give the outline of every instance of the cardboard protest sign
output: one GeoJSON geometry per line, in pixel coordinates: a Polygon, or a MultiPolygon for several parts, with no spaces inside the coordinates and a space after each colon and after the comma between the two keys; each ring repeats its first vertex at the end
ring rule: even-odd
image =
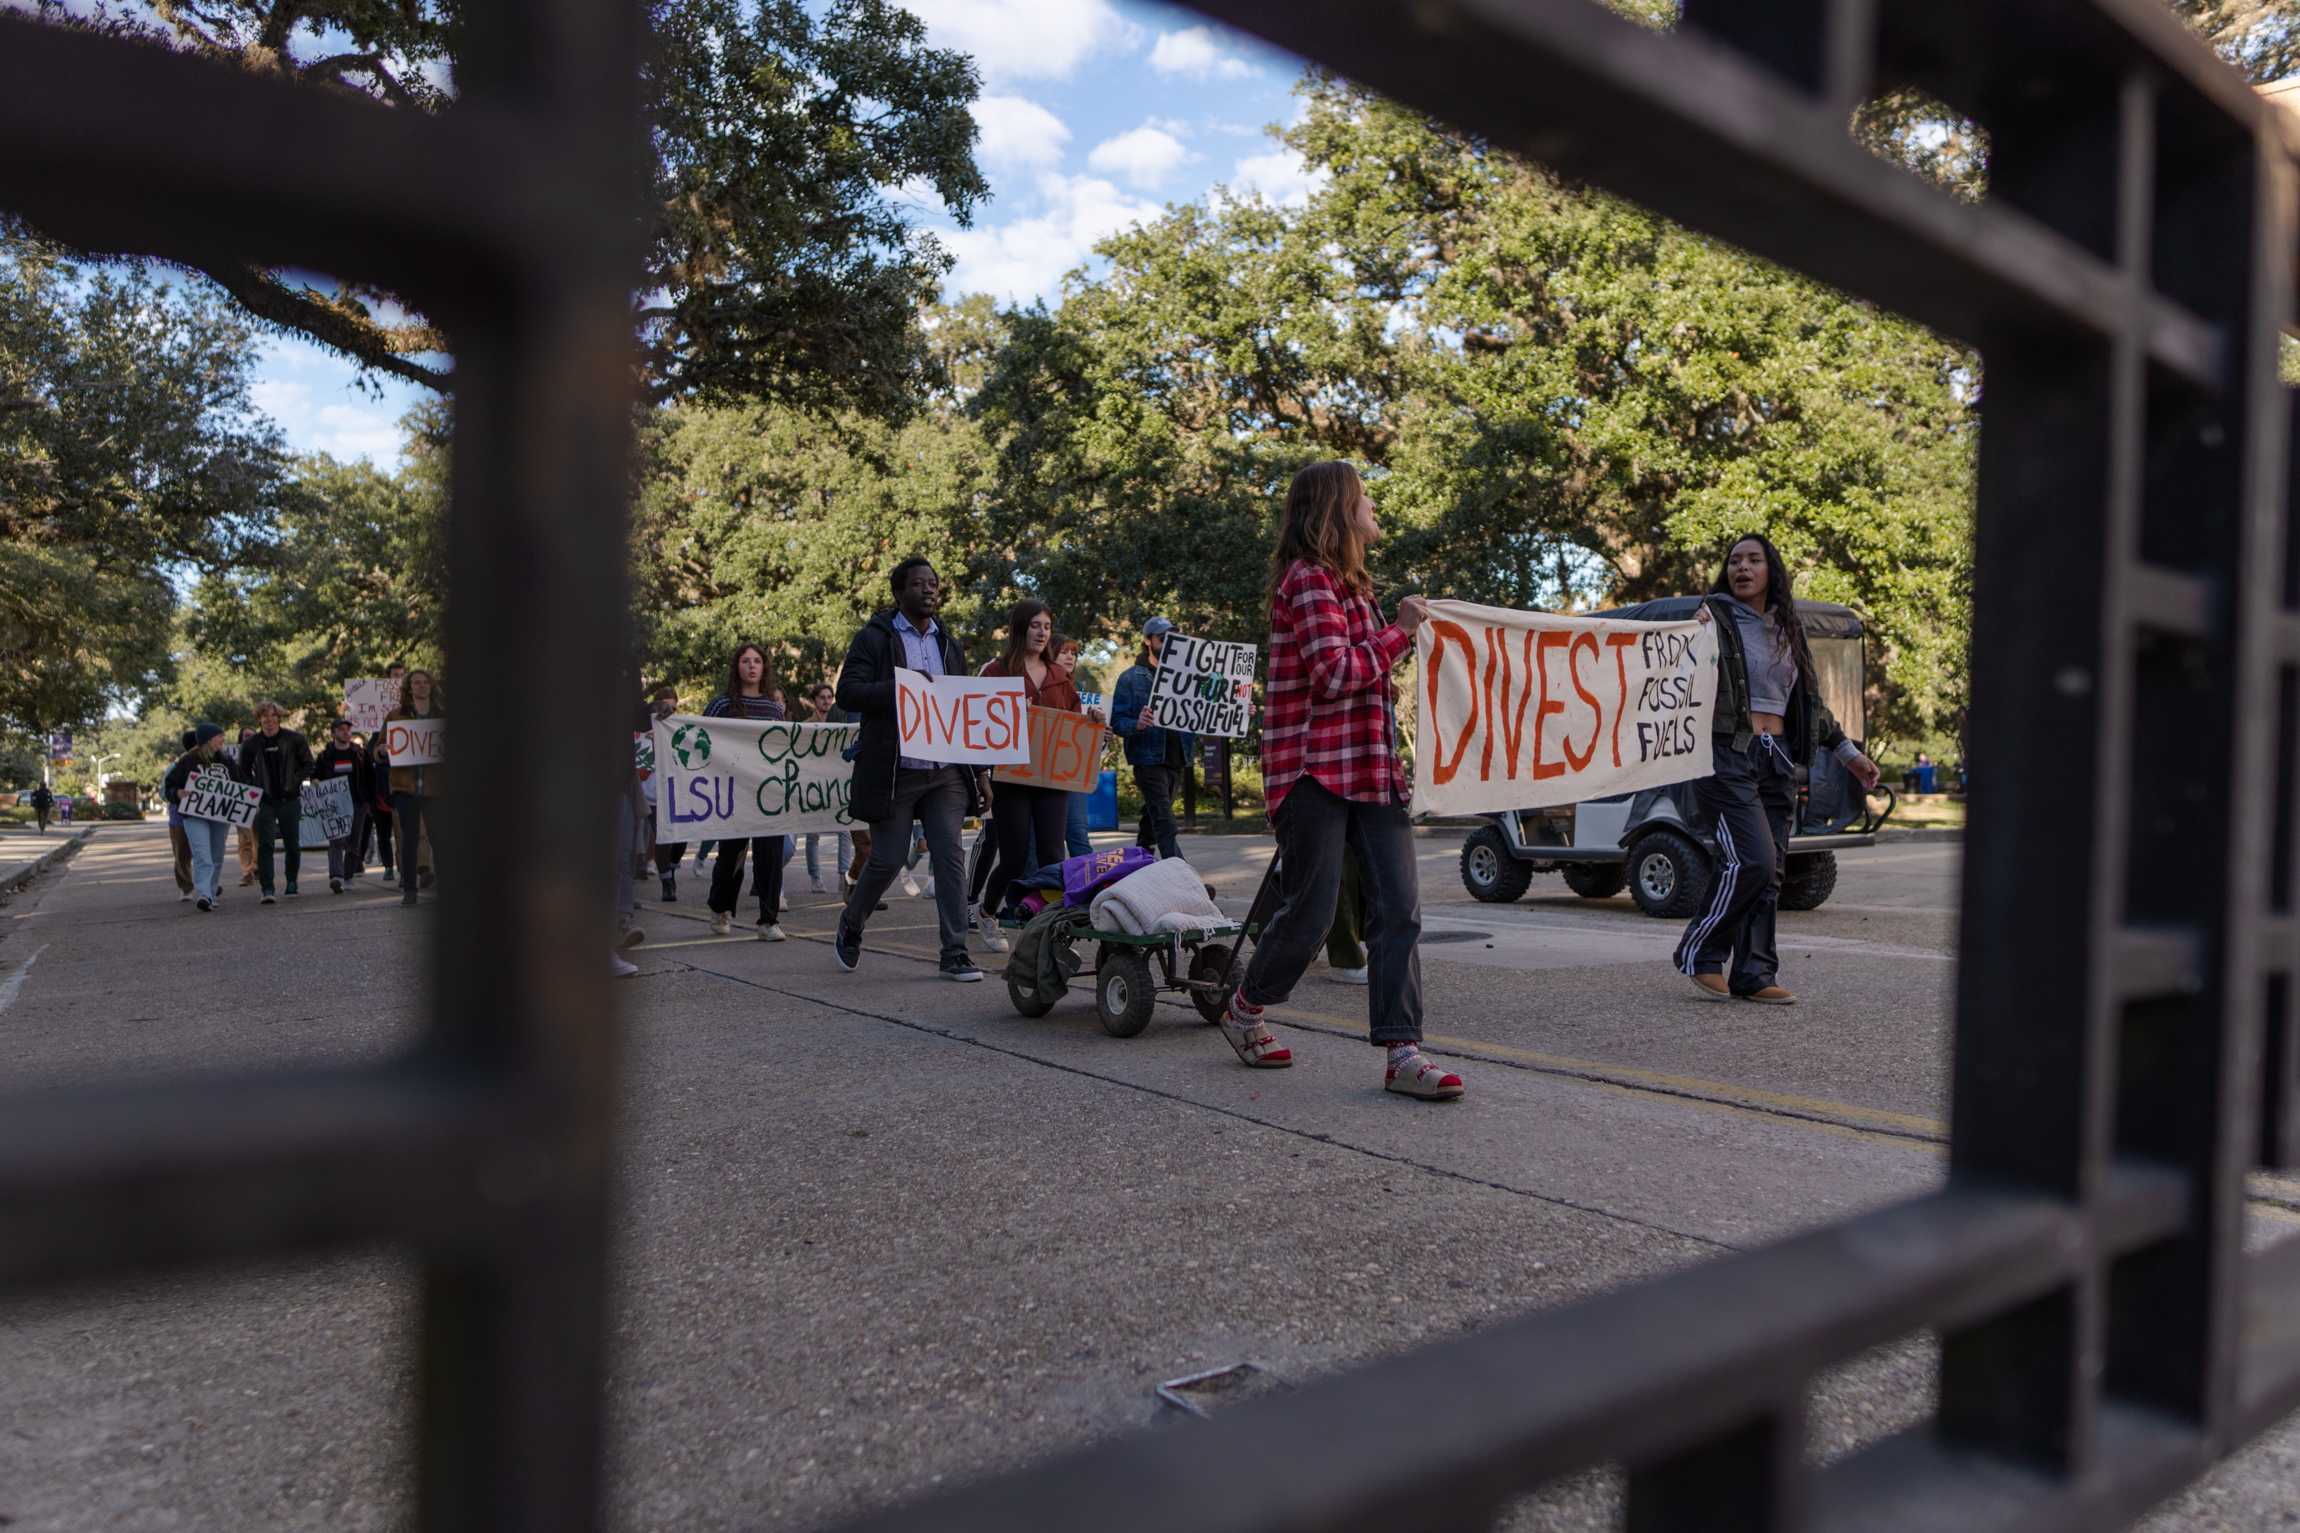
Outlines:
{"type": "Polygon", "coordinates": [[[659,838],[674,841],[847,831],[853,827],[848,805],[854,765],[845,755],[860,733],[857,724],[810,724],[676,715],[657,721],[653,734],[659,838]]]}
{"type": "Polygon", "coordinates": [[[980,765],[1024,765],[1029,760],[1028,702],[1021,677],[936,676],[901,668],[895,673],[900,756],[935,762],[980,765]]]}
{"type": "Polygon", "coordinates": [[[1252,711],[1252,686],[1258,650],[1251,644],[1192,639],[1177,633],[1167,634],[1152,681],[1151,706],[1154,727],[1201,735],[1241,737],[1247,733],[1252,711]]]}
{"type": "Polygon", "coordinates": [[[236,826],[252,826],[261,800],[261,791],[254,786],[240,783],[221,768],[209,767],[190,774],[177,809],[185,817],[221,821],[236,826]]]}
{"type": "Polygon", "coordinates": [[[440,764],[443,759],[443,718],[435,717],[393,720],[385,724],[385,752],[393,768],[440,764]]]}
{"type": "Polygon", "coordinates": [[[1077,712],[1032,706],[1028,710],[1030,760],[1020,765],[998,767],[995,782],[1084,793],[1093,791],[1098,782],[1104,727],[1077,712]]]}
{"type": "Polygon", "coordinates": [[[301,790],[301,811],[298,834],[300,846],[323,846],[329,841],[348,838],[352,830],[353,804],[349,777],[336,776],[308,781],[301,790]]]}
{"type": "Polygon", "coordinates": [[[385,716],[399,705],[401,682],[388,678],[366,678],[345,681],[344,716],[350,720],[353,729],[365,736],[383,727],[385,716]]]}
{"type": "Polygon", "coordinates": [[[1416,639],[1419,671],[1413,811],[1450,815],[1564,804],[1707,776],[1710,772],[1717,647],[1713,629],[1696,621],[1662,624],[1575,618],[1434,600],[1416,639]]]}

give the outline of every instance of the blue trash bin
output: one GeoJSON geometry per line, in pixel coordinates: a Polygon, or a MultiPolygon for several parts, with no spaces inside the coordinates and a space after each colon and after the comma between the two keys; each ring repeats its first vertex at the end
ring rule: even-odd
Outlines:
{"type": "Polygon", "coordinates": [[[1920,794],[1931,794],[1936,792],[1936,782],[1937,768],[1935,764],[1928,763],[1915,766],[1912,770],[1915,791],[1920,794]]]}
{"type": "Polygon", "coordinates": [[[1100,773],[1097,786],[1088,796],[1088,826],[1091,831],[1106,831],[1119,829],[1119,819],[1116,770],[1106,769],[1100,773]]]}

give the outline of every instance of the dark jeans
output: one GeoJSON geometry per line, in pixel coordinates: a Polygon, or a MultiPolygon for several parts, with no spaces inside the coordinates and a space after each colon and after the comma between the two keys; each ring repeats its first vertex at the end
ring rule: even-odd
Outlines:
{"type": "Polygon", "coordinates": [[[860,933],[881,898],[904,868],[913,823],[922,824],[928,845],[935,892],[941,960],[946,964],[967,959],[966,874],[962,827],[971,796],[962,770],[947,766],[928,770],[898,769],[890,815],[869,825],[870,856],[845,904],[841,924],[860,933]]]}
{"type": "Polygon", "coordinates": [[[1167,765],[1139,765],[1134,768],[1136,781],[1144,802],[1136,845],[1147,849],[1154,848],[1161,858],[1180,858],[1177,825],[1172,806],[1179,784],[1178,769],[1167,765]]]}
{"type": "Polygon", "coordinates": [[[301,798],[278,799],[266,798],[258,806],[254,824],[258,846],[258,883],[263,893],[272,893],[274,889],[274,835],[278,836],[283,847],[286,883],[292,886],[298,882],[301,861],[300,834],[301,798]]]}
{"type": "Polygon", "coordinates": [[[1366,912],[1363,881],[1356,857],[1345,849],[1342,873],[1334,918],[1327,934],[1325,949],[1329,966],[1336,969],[1360,969],[1368,967],[1365,948],[1366,912]]]}
{"type": "Polygon", "coordinates": [[[782,891],[787,837],[767,836],[757,838],[722,840],[717,843],[717,856],[712,872],[708,908],[715,913],[734,913],[739,903],[746,846],[754,869],[752,892],[759,899],[762,916],[767,923],[779,922],[782,911],[782,891]]]}
{"type": "Polygon", "coordinates": [[[1755,736],[1744,753],[1719,743],[1714,753],[1713,775],[1694,784],[1704,828],[1712,830],[1718,845],[1719,867],[1707,900],[1682,937],[1674,958],[1678,968],[1685,974],[1727,973],[1730,991],[1743,995],[1773,985],[1777,973],[1776,920],[1779,890],[1791,828],[1795,788],[1794,768],[1777,737],[1755,736]]]}
{"type": "Polygon", "coordinates": [[[1358,859],[1364,889],[1370,1037],[1378,1045],[1420,1040],[1424,999],[1417,948],[1421,921],[1413,837],[1405,805],[1345,801],[1306,775],[1286,794],[1277,815],[1279,903],[1251,956],[1241,989],[1248,1004],[1267,1005],[1285,1001],[1332,928],[1341,891],[1345,848],[1358,859]]]}
{"type": "Polygon", "coordinates": [[[352,830],[347,837],[331,840],[328,854],[330,878],[335,879],[357,876],[362,872],[364,863],[363,844],[366,836],[368,809],[366,805],[354,803],[352,830]]]}
{"type": "MultiPolygon", "coordinates": [[[[668,879],[673,877],[686,851],[686,842],[666,843],[656,839],[653,854],[655,867],[659,878],[668,879]]],[[[659,833],[659,809],[650,805],[650,836],[659,833]]]]}
{"type": "MultiPolygon", "coordinates": [[[[395,868],[395,820],[391,811],[371,809],[368,814],[367,833],[372,836],[377,858],[386,878],[393,877],[395,868]]],[[[364,849],[361,861],[365,863],[364,849]]]]}
{"type": "Polygon", "coordinates": [[[1037,870],[1036,849],[1058,849],[1063,846],[1069,794],[1060,790],[1017,785],[994,787],[995,869],[988,874],[983,897],[984,907],[994,913],[1003,907],[1008,884],[1037,870]]]}
{"type": "Polygon", "coordinates": [[[403,893],[412,894],[417,890],[419,881],[419,843],[423,826],[431,817],[429,796],[395,791],[393,795],[393,817],[396,823],[399,879],[403,893]]]}

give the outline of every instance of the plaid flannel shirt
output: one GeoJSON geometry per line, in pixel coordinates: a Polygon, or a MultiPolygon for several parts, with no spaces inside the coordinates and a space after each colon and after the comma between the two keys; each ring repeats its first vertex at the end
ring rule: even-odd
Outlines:
{"type": "Polygon", "coordinates": [[[1408,795],[1405,777],[1395,749],[1391,671],[1412,642],[1406,632],[1384,622],[1373,600],[1347,593],[1330,573],[1310,562],[1298,560],[1289,567],[1273,599],[1262,751],[1267,811],[1274,817],[1294,783],[1305,774],[1341,798],[1370,803],[1403,803],[1408,795]]]}

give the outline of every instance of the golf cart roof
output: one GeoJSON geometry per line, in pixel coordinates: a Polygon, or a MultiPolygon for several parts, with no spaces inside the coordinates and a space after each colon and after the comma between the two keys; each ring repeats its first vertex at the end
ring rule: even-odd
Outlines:
{"type": "MultiPolygon", "coordinates": [[[[1862,636],[1865,632],[1861,617],[1853,609],[1837,604],[1813,600],[1799,600],[1796,605],[1809,638],[1850,638],[1862,636]]],[[[1596,617],[1628,621],[1671,622],[1689,620],[1703,598],[1698,596],[1674,596],[1592,613],[1596,617]]]]}

